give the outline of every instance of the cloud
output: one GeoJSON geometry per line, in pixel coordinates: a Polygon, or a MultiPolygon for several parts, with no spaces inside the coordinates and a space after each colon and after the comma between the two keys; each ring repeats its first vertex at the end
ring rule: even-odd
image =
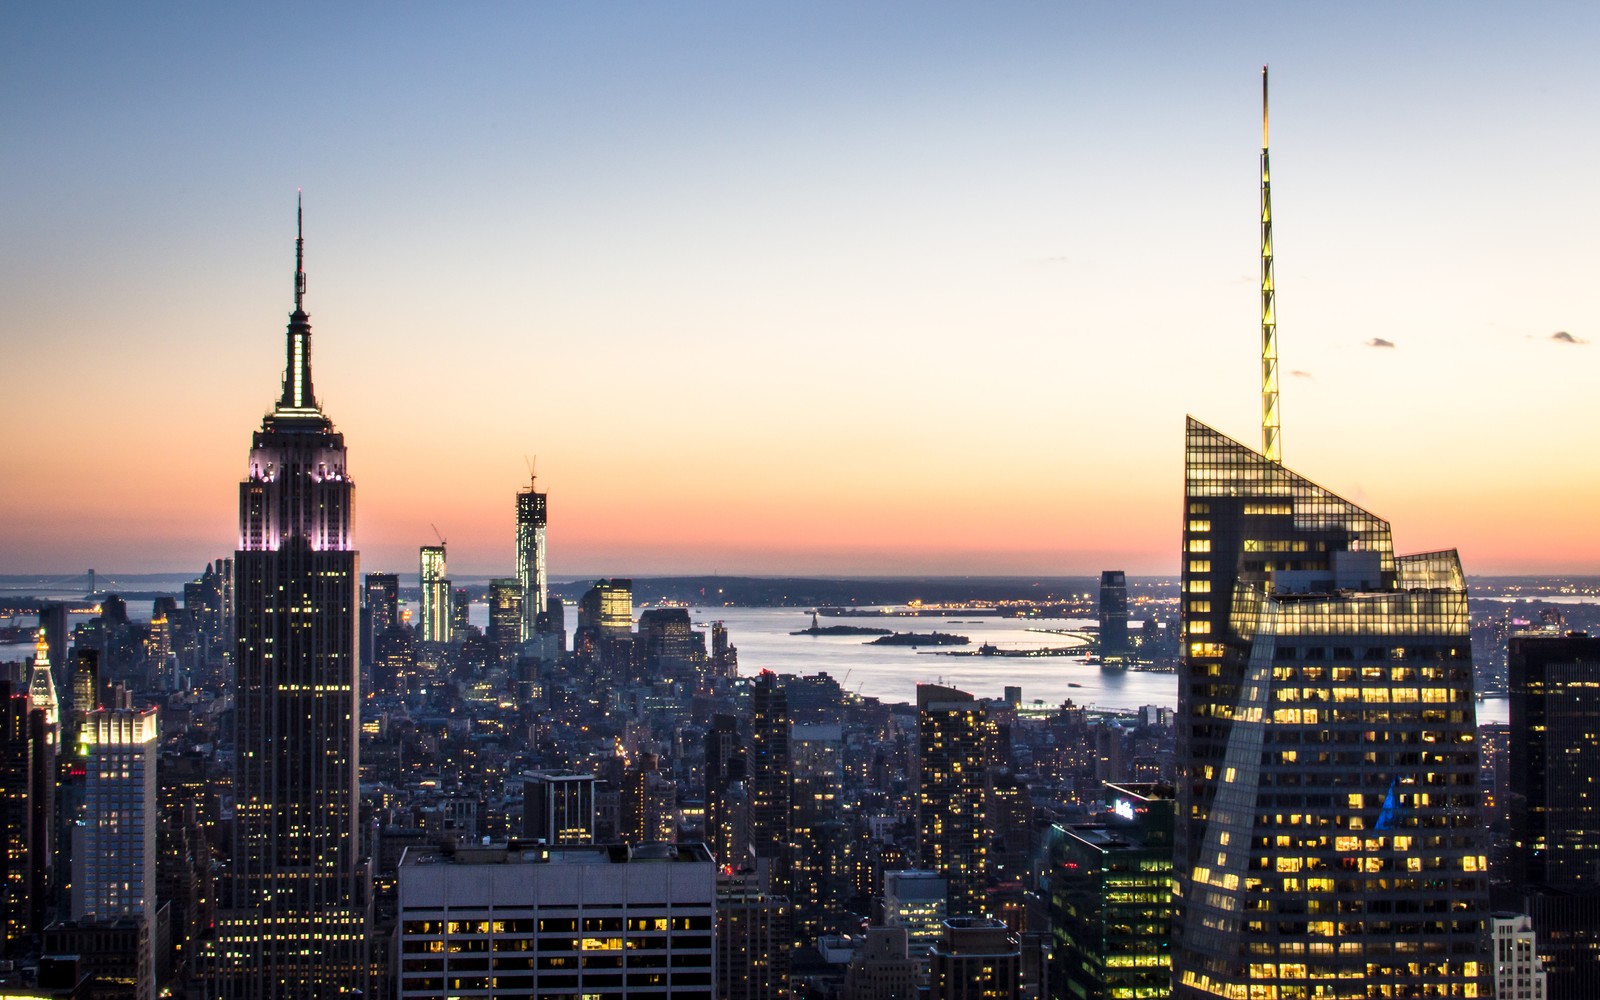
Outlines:
{"type": "Polygon", "coordinates": [[[1365,346],[1376,348],[1385,348],[1392,349],[1396,347],[1395,343],[1383,338],[1375,337],[1365,342],[1365,346]]]}
{"type": "Polygon", "coordinates": [[[1302,370],[1292,370],[1290,373],[1291,377],[1299,378],[1312,379],[1313,375],[1309,372],[1302,370]]]}
{"type": "Polygon", "coordinates": [[[1577,337],[1566,331],[1559,331],[1552,334],[1549,339],[1554,342],[1576,345],[1581,345],[1589,343],[1584,338],[1577,337]]]}

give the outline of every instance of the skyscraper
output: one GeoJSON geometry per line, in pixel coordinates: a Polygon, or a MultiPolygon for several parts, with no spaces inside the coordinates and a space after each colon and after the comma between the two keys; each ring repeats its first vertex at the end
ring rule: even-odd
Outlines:
{"type": "Polygon", "coordinates": [[[524,772],[524,838],[550,846],[563,846],[591,844],[595,841],[595,775],[562,770],[524,772]]]}
{"type": "Polygon", "coordinates": [[[362,660],[370,665],[377,657],[377,639],[400,621],[399,608],[399,575],[386,573],[368,573],[364,581],[362,660]]]}
{"type": "Polygon", "coordinates": [[[344,440],[321,410],[313,393],[309,318],[304,310],[303,239],[297,238],[294,307],[287,330],[287,359],[281,397],[255,434],[246,477],[240,486],[240,548],[236,554],[235,819],[229,909],[219,917],[218,963],[223,995],[236,998],[319,997],[365,988],[365,890],[358,827],[357,555],[352,546],[353,483],[348,475],[344,440]]]}
{"type": "Polygon", "coordinates": [[[1511,816],[1515,851],[1510,880],[1537,933],[1551,1000],[1596,996],[1600,991],[1600,781],[1595,760],[1600,759],[1600,637],[1576,633],[1565,635],[1512,635],[1508,646],[1511,816]]]}
{"type": "Polygon", "coordinates": [[[18,679],[0,674],[0,959],[9,959],[23,951],[32,931],[32,867],[33,741],[30,734],[27,687],[18,679]]]}
{"type": "Polygon", "coordinates": [[[47,910],[58,881],[56,866],[57,794],[57,764],[61,743],[61,713],[56,691],[48,635],[41,631],[29,683],[29,738],[33,745],[30,812],[30,839],[32,854],[30,895],[35,927],[42,927],[47,919],[47,910]]]}
{"type": "Polygon", "coordinates": [[[144,923],[138,955],[139,997],[152,997],[155,976],[150,944],[155,938],[157,858],[157,743],[159,727],[157,709],[110,708],[91,712],[79,738],[85,754],[85,794],[81,820],[74,827],[71,915],[80,924],[113,922],[128,917],[144,923]]]}
{"type": "Polygon", "coordinates": [[[1485,936],[1489,914],[1481,817],[1466,587],[1455,551],[1395,557],[1388,523],[1191,418],[1187,425],[1183,583],[1184,651],[1179,675],[1176,865],[1179,908],[1172,963],[1179,996],[1285,996],[1368,997],[1368,984],[1384,984],[1397,996],[1484,996],[1490,988],[1485,936]]]}
{"type": "Polygon", "coordinates": [[[1103,571],[1101,575],[1099,605],[1100,616],[1099,627],[1100,652],[1103,667],[1124,667],[1130,649],[1128,637],[1128,599],[1126,577],[1124,571],[1103,571]]]}
{"type": "Polygon", "coordinates": [[[421,591],[420,613],[422,630],[422,642],[444,643],[450,641],[451,627],[451,586],[446,574],[446,550],[444,544],[435,546],[427,545],[421,547],[419,576],[421,591]]]}
{"type": "Polygon", "coordinates": [[[751,692],[751,740],[747,758],[751,847],[756,857],[770,859],[773,873],[772,890],[776,895],[790,896],[792,871],[791,785],[793,770],[790,742],[790,719],[786,692],[775,674],[764,670],[756,680],[751,692]]]}
{"type": "Polygon", "coordinates": [[[1109,1000],[1127,997],[1165,997],[1170,983],[1171,894],[1173,791],[1169,785],[1106,783],[1105,790],[1110,808],[1099,823],[1056,824],[1051,831],[1049,855],[1049,911],[1053,939],[1051,980],[1060,995],[1109,1000]]]}
{"type": "Polygon", "coordinates": [[[917,827],[923,866],[949,881],[948,910],[952,916],[979,916],[985,912],[984,891],[989,869],[989,825],[987,821],[985,786],[995,725],[983,704],[966,692],[930,684],[917,685],[919,742],[917,827]]]}
{"type": "Polygon", "coordinates": [[[523,604],[524,592],[517,579],[492,579],[488,586],[489,618],[487,636],[500,650],[510,649],[522,640],[521,630],[525,620],[523,604]]]}
{"type": "Polygon", "coordinates": [[[530,482],[527,488],[519,491],[516,497],[516,554],[517,578],[523,594],[521,631],[520,640],[529,641],[537,631],[539,615],[546,610],[547,590],[546,551],[547,494],[536,491],[536,476],[530,474],[530,482]]]}

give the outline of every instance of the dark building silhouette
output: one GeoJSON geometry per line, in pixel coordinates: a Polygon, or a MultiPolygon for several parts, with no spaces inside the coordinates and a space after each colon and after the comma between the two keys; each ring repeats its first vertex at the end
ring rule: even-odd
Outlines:
{"type": "Polygon", "coordinates": [[[1384,983],[1398,996],[1488,994],[1486,838],[1480,808],[1466,585],[1455,551],[1396,557],[1388,523],[1191,418],[1187,424],[1183,596],[1184,653],[1179,674],[1176,871],[1180,902],[1172,956],[1177,997],[1289,994],[1321,981],[1339,996],[1364,996],[1365,983],[1384,983]]]}
{"type": "Polygon", "coordinates": [[[945,921],[943,939],[932,949],[929,1000],[974,1000],[980,998],[999,1000],[1020,1000],[1022,961],[1020,944],[1016,936],[1000,921],[983,917],[952,917],[945,921]]]}
{"type": "Polygon", "coordinates": [[[453,644],[463,642],[477,632],[470,622],[470,609],[471,601],[469,592],[465,587],[451,589],[450,640],[453,644]]]}
{"type": "Polygon", "coordinates": [[[788,1000],[792,995],[790,980],[791,965],[790,918],[788,900],[764,891],[757,879],[741,874],[719,874],[716,887],[717,957],[717,996],[723,1000],[788,1000]]]}
{"type": "Polygon", "coordinates": [[[0,915],[0,959],[11,959],[26,951],[34,931],[32,893],[32,827],[34,742],[30,733],[27,687],[19,677],[0,674],[0,839],[0,915]]]}
{"type": "Polygon", "coordinates": [[[491,580],[488,587],[489,619],[487,637],[499,650],[509,650],[522,640],[524,596],[519,581],[513,578],[491,580]]]}
{"type": "Polygon", "coordinates": [[[47,636],[41,634],[31,669],[28,696],[28,730],[32,751],[31,757],[30,844],[30,885],[31,923],[34,928],[42,928],[50,917],[51,904],[61,880],[57,865],[58,849],[56,839],[58,827],[57,794],[58,759],[61,747],[60,707],[57,698],[47,636]]]}
{"type": "Polygon", "coordinates": [[[647,677],[655,677],[661,674],[682,672],[694,664],[697,645],[688,609],[679,607],[645,609],[639,616],[637,641],[640,654],[644,659],[647,677]]]}
{"type": "Polygon", "coordinates": [[[746,867],[749,860],[748,795],[745,783],[745,754],[737,717],[718,713],[704,736],[706,828],[707,844],[719,864],[734,871],[746,867]]]}
{"type": "Polygon", "coordinates": [[[1531,917],[1546,971],[1549,1000],[1600,997],[1600,638],[1574,632],[1566,635],[1514,635],[1509,639],[1508,662],[1510,705],[1510,809],[1513,839],[1513,882],[1519,908],[1531,917]]]}
{"type": "Polygon", "coordinates": [[[381,573],[369,573],[364,577],[363,592],[362,633],[361,657],[364,663],[369,666],[374,663],[377,655],[378,638],[393,626],[400,623],[399,606],[399,582],[397,574],[381,573]]]}
{"type": "Polygon", "coordinates": [[[1099,624],[1100,651],[1103,666],[1110,667],[1125,666],[1126,659],[1131,650],[1128,629],[1129,610],[1126,577],[1124,571],[1102,571],[1100,583],[1099,606],[1100,619],[1099,624]]]}
{"type": "Polygon", "coordinates": [[[234,825],[227,911],[219,915],[217,951],[221,993],[228,998],[312,998],[365,988],[367,918],[358,819],[357,555],[350,542],[354,486],[347,470],[344,440],[317,404],[312,385],[310,322],[304,308],[303,240],[297,240],[295,306],[287,330],[287,358],[281,397],[253,439],[247,476],[240,486],[240,547],[236,555],[236,638],[234,825]]]}
{"type": "Polygon", "coordinates": [[[791,753],[789,712],[785,689],[775,674],[763,670],[751,688],[751,739],[746,761],[751,849],[757,858],[770,860],[773,894],[789,898],[792,873],[791,783],[793,774],[791,753]]]}

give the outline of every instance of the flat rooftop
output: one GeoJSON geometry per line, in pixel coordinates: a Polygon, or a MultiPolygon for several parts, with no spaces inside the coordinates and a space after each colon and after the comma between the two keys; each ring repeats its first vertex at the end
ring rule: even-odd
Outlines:
{"type": "Polygon", "coordinates": [[[401,866],[446,865],[516,865],[520,864],[573,865],[659,864],[677,862],[711,864],[713,859],[704,843],[628,845],[624,844],[570,845],[553,847],[513,840],[505,844],[489,845],[408,847],[401,861],[401,866]]]}

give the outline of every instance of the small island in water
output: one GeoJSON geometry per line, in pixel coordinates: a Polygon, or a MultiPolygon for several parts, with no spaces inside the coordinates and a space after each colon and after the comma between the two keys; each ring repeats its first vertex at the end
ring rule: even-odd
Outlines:
{"type": "Polygon", "coordinates": [[[839,625],[825,627],[813,626],[809,628],[788,633],[792,635],[819,636],[863,636],[867,635],[888,636],[892,631],[888,629],[839,625]]]}
{"type": "Polygon", "coordinates": [[[966,645],[970,643],[970,639],[965,636],[934,631],[930,633],[907,632],[884,635],[868,643],[872,645],[917,646],[943,646],[966,645]]]}
{"type": "Polygon", "coordinates": [[[814,611],[810,628],[788,633],[792,635],[819,636],[861,636],[868,635],[887,636],[891,633],[890,629],[884,628],[847,625],[821,626],[818,616],[814,611]]]}

